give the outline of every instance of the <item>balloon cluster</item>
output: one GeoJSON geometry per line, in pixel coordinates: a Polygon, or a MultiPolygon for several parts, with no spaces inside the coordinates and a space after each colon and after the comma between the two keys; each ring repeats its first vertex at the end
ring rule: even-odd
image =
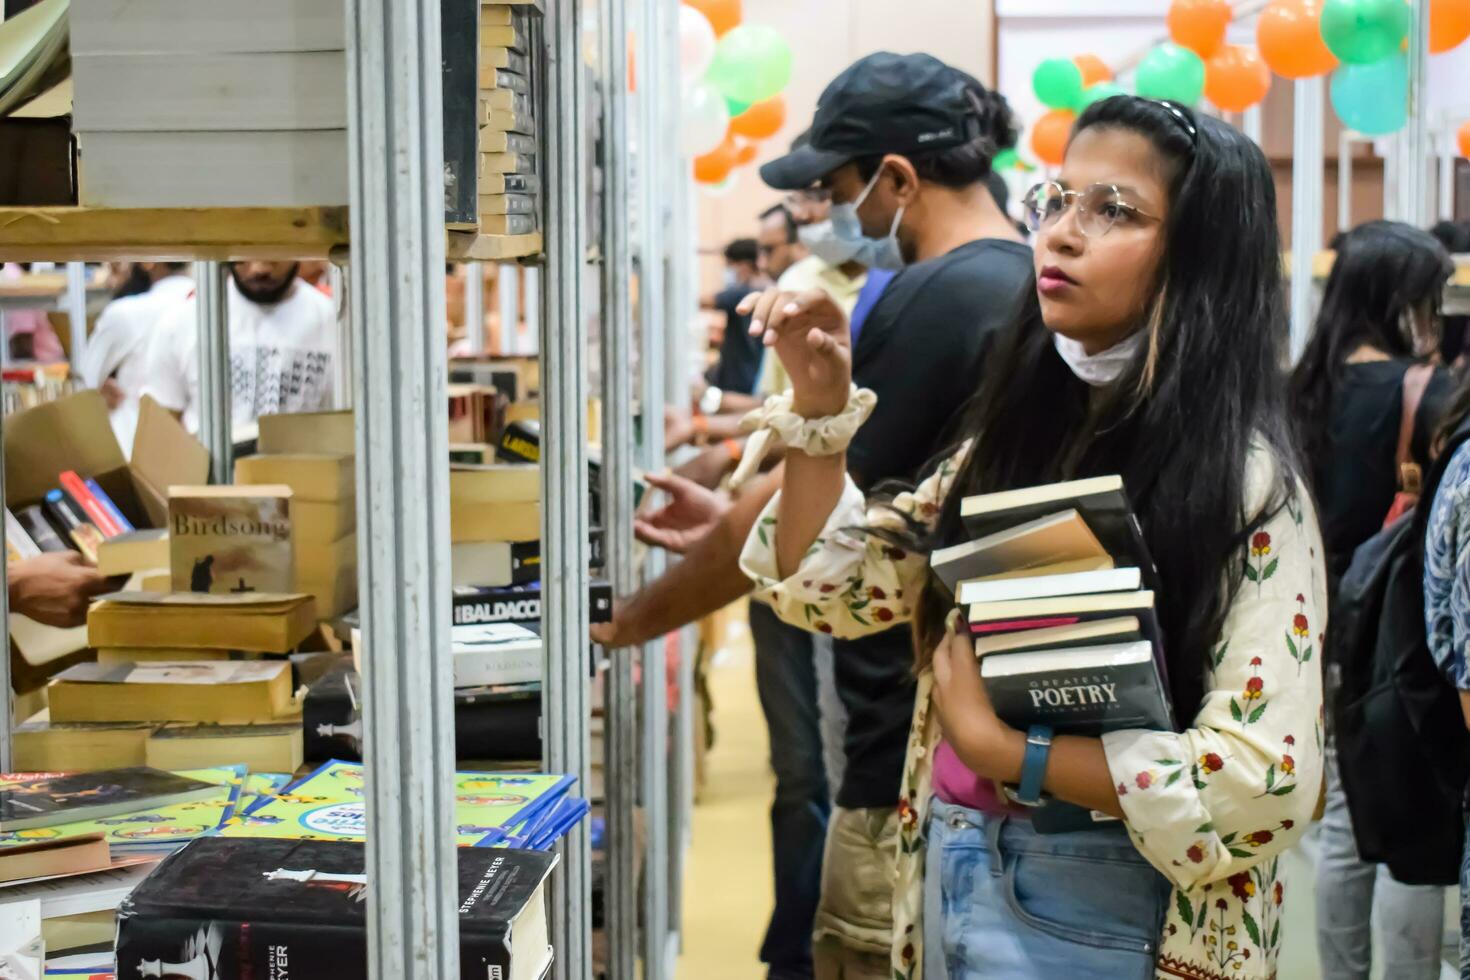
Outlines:
{"type": "MultiPolygon", "coordinates": [[[[1242,112],[1265,99],[1274,73],[1289,80],[1331,74],[1330,93],[1334,110],[1345,125],[1365,135],[1380,136],[1400,129],[1407,121],[1408,65],[1406,52],[1411,10],[1405,0],[1272,0],[1258,17],[1256,47],[1227,43],[1226,33],[1233,16],[1229,0],[1172,0],[1167,19],[1170,38],[1147,52],[1137,66],[1134,82],[1137,95],[1193,106],[1203,97],[1221,111],[1242,112]]],[[[1106,65],[1091,54],[1070,59],[1048,58],[1033,73],[1033,89],[1048,111],[1032,126],[1031,149],[1043,163],[1060,164],[1075,116],[1094,101],[1121,93],[1106,65]]],[[[1429,0],[1429,51],[1438,55],[1470,39],[1470,0],[1429,0]]]]}
{"type": "Polygon", "coordinates": [[[776,135],[785,123],[786,107],[782,94],[792,74],[792,54],[787,41],[772,27],[742,24],[741,0],[686,0],[680,7],[680,64],[683,93],[681,103],[681,140],[683,149],[693,160],[695,181],[714,189],[726,184],[735,168],[755,162],[761,141],[776,135]]]}

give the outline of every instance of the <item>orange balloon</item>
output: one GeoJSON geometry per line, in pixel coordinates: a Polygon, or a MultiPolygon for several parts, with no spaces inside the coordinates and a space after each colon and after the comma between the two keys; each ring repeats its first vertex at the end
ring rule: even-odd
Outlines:
{"type": "Polygon", "coordinates": [[[743,112],[733,118],[730,127],[731,132],[751,140],[762,140],[774,136],[786,122],[786,108],[784,99],[780,94],[764,101],[752,104],[743,112]]]}
{"type": "Polygon", "coordinates": [[[1232,11],[1228,0],[1173,0],[1167,15],[1167,22],[1170,35],[1174,42],[1197,53],[1202,59],[1209,59],[1220,47],[1224,41],[1226,30],[1232,19],[1232,11]]]}
{"type": "Polygon", "coordinates": [[[742,18],[742,9],[741,0],[686,0],[687,5],[704,14],[710,22],[717,37],[721,36],[739,24],[742,18]]]}
{"type": "Polygon", "coordinates": [[[1111,81],[1114,76],[1112,71],[1102,59],[1095,54],[1085,53],[1073,57],[1073,62],[1081,72],[1084,89],[1101,81],[1111,81]]]}
{"type": "Polygon", "coordinates": [[[718,184],[726,179],[736,165],[739,151],[734,139],[727,134],[725,139],[714,151],[694,159],[693,167],[695,180],[704,184],[718,184]]]}
{"type": "Polygon", "coordinates": [[[1456,47],[1470,37],[1470,0],[1430,0],[1429,11],[1429,48],[1432,54],[1444,53],[1456,47]]]}
{"type": "Polygon", "coordinates": [[[1063,160],[1073,124],[1076,119],[1076,113],[1063,109],[1055,109],[1048,112],[1038,120],[1033,128],[1031,139],[1033,151],[1041,161],[1053,165],[1060,165],[1063,160]]]}
{"type": "Polygon", "coordinates": [[[1206,63],[1205,97],[1219,109],[1230,112],[1242,112],[1265,99],[1271,84],[1271,72],[1258,52],[1251,48],[1239,45],[1225,44],[1206,63]]]}
{"type": "Polygon", "coordinates": [[[759,154],[759,145],[756,143],[745,143],[737,150],[735,166],[744,166],[754,162],[759,154]]]}
{"type": "Polygon", "coordinates": [[[1299,79],[1323,75],[1337,67],[1338,60],[1327,47],[1318,26],[1324,0],[1274,0],[1258,17],[1257,37],[1260,54],[1273,72],[1286,78],[1299,79]]]}
{"type": "Polygon", "coordinates": [[[1461,157],[1470,158],[1470,120],[1468,120],[1458,129],[1458,144],[1459,152],[1461,157]]]}

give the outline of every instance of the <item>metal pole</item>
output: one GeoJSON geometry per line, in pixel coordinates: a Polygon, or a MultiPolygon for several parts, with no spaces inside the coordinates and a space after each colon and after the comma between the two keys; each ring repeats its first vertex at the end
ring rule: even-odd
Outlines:
{"type": "Polygon", "coordinates": [[[1352,226],[1352,212],[1353,146],[1355,135],[1346,129],[1339,134],[1337,174],[1337,227],[1339,231],[1348,231],[1352,226]]]}
{"type": "Polygon", "coordinates": [[[520,266],[513,263],[500,263],[497,272],[497,294],[503,354],[516,354],[521,352],[521,339],[519,333],[519,294],[520,266]]]}
{"type": "Polygon", "coordinates": [[[1431,217],[1429,168],[1432,160],[1427,133],[1425,98],[1427,83],[1429,26],[1428,0],[1412,0],[1408,43],[1408,105],[1407,122],[1400,136],[1400,172],[1398,176],[1401,190],[1400,219],[1416,227],[1428,227],[1431,217]]]}
{"type": "Polygon", "coordinates": [[[445,254],[439,0],[348,0],[347,7],[352,311],[357,412],[358,541],[363,602],[367,843],[369,976],[377,980],[441,980],[460,976],[453,782],[454,763],[448,507],[444,258],[445,254]]]}
{"type": "Polygon", "coordinates": [[[462,267],[466,277],[464,303],[465,309],[465,325],[468,349],[471,355],[479,356],[486,353],[484,274],[484,266],[479,262],[466,262],[462,267]]]}
{"type": "MultiPolygon", "coordinates": [[[[15,725],[13,714],[13,697],[10,654],[8,648],[4,656],[0,656],[0,772],[8,773],[16,771],[13,761],[12,748],[12,735],[15,725]]],[[[8,588],[9,563],[7,559],[0,574],[0,610],[0,623],[5,623],[8,640],[9,621],[8,588]]],[[[0,508],[7,506],[5,494],[4,448],[0,448],[0,508]]],[[[0,447],[4,446],[4,406],[0,403],[0,447]]],[[[0,332],[0,349],[8,346],[5,335],[0,332]]],[[[5,522],[0,521],[0,540],[6,535],[5,522]]],[[[0,327],[4,318],[0,317],[0,327]]]]}
{"type": "Polygon", "coordinates": [[[1437,215],[1440,220],[1453,221],[1455,213],[1455,181],[1457,158],[1453,151],[1445,151],[1438,156],[1439,168],[1437,215]]]}
{"type": "Polygon", "coordinates": [[[1259,146],[1262,138],[1263,124],[1262,107],[1258,104],[1245,109],[1242,120],[1242,132],[1259,146]]]}
{"type": "MultiPolygon", "coordinates": [[[[524,322],[528,325],[540,323],[541,313],[541,268],[527,265],[524,269],[524,292],[522,300],[524,322]]],[[[523,355],[536,356],[539,352],[539,332],[528,334],[524,339],[528,341],[527,348],[519,351],[523,355]]]]}
{"type": "MultiPolygon", "coordinates": [[[[556,151],[546,155],[547,287],[541,312],[543,536],[543,635],[546,654],[543,702],[547,763],[552,771],[570,773],[586,785],[589,741],[588,564],[586,321],[583,301],[585,188],[585,135],[582,92],[581,0],[549,0],[545,22],[546,144],[556,151]]],[[[578,980],[591,976],[590,853],[586,829],[579,826],[560,843],[564,873],[553,885],[552,932],[557,977],[578,980]]]]}
{"type": "Polygon", "coordinates": [[[212,479],[218,484],[230,483],[232,476],[233,430],[233,398],[231,384],[230,345],[228,315],[228,288],[225,281],[225,266],[218,262],[195,262],[197,351],[199,383],[196,408],[199,421],[199,435],[210,455],[212,479]]]}
{"type": "Polygon", "coordinates": [[[67,283],[66,306],[68,315],[71,346],[71,363],[74,376],[80,378],[82,365],[85,359],[88,341],[87,323],[87,280],[85,263],[71,262],[66,264],[66,277],[67,283]]]}
{"type": "Polygon", "coordinates": [[[1382,146],[1383,171],[1384,175],[1383,194],[1383,216],[1385,220],[1399,220],[1401,216],[1401,197],[1399,189],[1399,177],[1401,150],[1401,138],[1397,134],[1383,139],[1377,144],[1382,146]]]}
{"type": "MultiPolygon", "coordinates": [[[[640,184],[639,307],[641,342],[641,404],[645,469],[664,468],[662,413],[665,392],[666,320],[665,262],[668,249],[666,202],[677,151],[667,123],[665,84],[669,79],[658,54],[663,38],[660,22],[661,0],[640,0],[637,37],[647,39],[638,48],[638,160],[640,184]]],[[[644,868],[642,959],[644,980],[663,980],[667,976],[665,959],[668,928],[667,892],[663,884],[668,861],[667,818],[667,779],[668,727],[665,642],[662,636],[643,646],[641,704],[643,713],[642,788],[645,818],[648,829],[644,868]]],[[[647,576],[656,576],[663,571],[663,556],[656,551],[644,569],[647,576]]]]}
{"type": "Polygon", "coordinates": [[[336,311],[337,348],[333,364],[333,407],[338,410],[351,409],[354,403],[353,394],[353,349],[350,294],[350,268],[334,259],[328,269],[330,288],[336,311]]]}
{"type": "MultiPolygon", "coordinates": [[[[631,357],[632,335],[631,283],[633,274],[627,215],[630,197],[627,11],[621,0],[600,0],[602,147],[603,192],[602,261],[603,506],[608,568],[615,594],[626,594],[636,588],[632,526],[633,510],[633,438],[631,357]]],[[[633,651],[620,651],[611,656],[606,703],[607,888],[603,906],[607,911],[609,977],[632,980],[637,971],[638,875],[635,818],[637,808],[638,708],[633,651]]]]}
{"type": "Polygon", "coordinates": [[[1312,328],[1314,297],[1313,264],[1322,244],[1324,141],[1324,82],[1321,76],[1294,82],[1295,110],[1294,141],[1293,149],[1292,254],[1290,341],[1291,360],[1294,364],[1304,348],[1312,328]]]}

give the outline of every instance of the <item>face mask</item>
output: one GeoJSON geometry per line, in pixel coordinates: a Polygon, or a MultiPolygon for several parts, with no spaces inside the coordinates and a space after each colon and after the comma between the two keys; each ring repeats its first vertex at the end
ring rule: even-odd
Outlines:
{"type": "Polygon", "coordinates": [[[872,192],[882,172],[880,167],[857,200],[847,204],[833,204],[830,210],[830,223],[834,237],[845,245],[853,247],[854,251],[849,260],[858,262],[868,267],[895,271],[903,268],[905,264],[896,234],[904,213],[904,207],[899,207],[886,238],[872,239],[864,236],[857,210],[872,192]]]}
{"type": "Polygon", "coordinates": [[[852,260],[862,247],[860,242],[852,242],[838,237],[830,219],[800,227],[798,231],[799,240],[813,254],[830,266],[840,266],[852,260]]]}
{"type": "Polygon", "coordinates": [[[1101,387],[1115,382],[1142,346],[1146,338],[1145,330],[1139,330],[1123,341],[1106,350],[1094,355],[1087,354],[1082,344],[1058,333],[1054,334],[1054,342],[1057,352],[1075,375],[1090,386],[1101,387]]]}

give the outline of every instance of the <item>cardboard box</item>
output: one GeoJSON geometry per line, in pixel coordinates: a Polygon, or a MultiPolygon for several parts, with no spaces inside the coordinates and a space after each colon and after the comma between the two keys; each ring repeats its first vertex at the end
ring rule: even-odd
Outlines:
{"type": "MultiPolygon", "coordinates": [[[[142,399],[131,459],[125,457],[112,431],[105,402],[96,390],[88,390],[8,416],[4,426],[5,502],[13,509],[39,502],[46,492],[58,486],[60,472],[73,469],[84,478],[95,479],[135,527],[166,527],[168,514],[167,495],[169,485],[206,483],[209,473],[209,452],[165,409],[146,396],[142,399]]],[[[22,656],[35,667],[86,647],[85,629],[61,631],[12,614],[11,631],[22,656]]]]}
{"type": "Polygon", "coordinates": [[[289,486],[293,493],[293,506],[296,501],[330,502],[353,499],[355,495],[355,460],[351,455],[294,453],[249,456],[235,461],[234,482],[239,485],[280,484],[289,486]]]}

